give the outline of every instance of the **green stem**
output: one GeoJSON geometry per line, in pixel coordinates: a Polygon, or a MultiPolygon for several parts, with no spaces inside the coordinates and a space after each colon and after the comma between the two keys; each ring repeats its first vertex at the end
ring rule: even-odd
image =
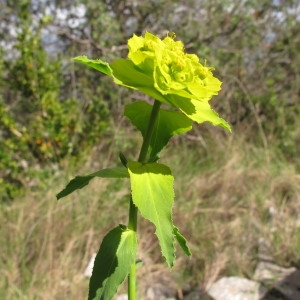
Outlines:
{"type": "MultiPolygon", "coordinates": [[[[147,163],[147,155],[152,135],[154,131],[155,125],[159,112],[160,107],[162,102],[155,100],[152,109],[149,121],[148,126],[139,155],[138,162],[143,163],[147,163]]],[[[136,262],[131,267],[130,273],[128,277],[128,300],[136,300],[136,262]]],[[[134,204],[131,197],[130,201],[129,214],[129,219],[128,228],[136,232],[137,230],[137,219],[138,209],[134,204]]]]}
{"type": "Polygon", "coordinates": [[[128,300],[136,300],[136,263],[134,263],[131,267],[129,276],[128,277],[128,300]]]}
{"type": "Polygon", "coordinates": [[[147,156],[148,150],[150,143],[151,138],[154,131],[155,124],[156,122],[161,104],[162,103],[156,100],[155,99],[154,105],[153,105],[149,121],[148,126],[143,142],[139,156],[138,161],[138,162],[145,163],[146,163],[147,156]]]}

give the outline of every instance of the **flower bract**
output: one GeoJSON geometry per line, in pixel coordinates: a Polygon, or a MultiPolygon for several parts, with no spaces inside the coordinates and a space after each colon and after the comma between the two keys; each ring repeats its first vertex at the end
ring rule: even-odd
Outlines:
{"type": "Polygon", "coordinates": [[[154,86],[162,95],[174,94],[191,99],[202,100],[210,100],[213,95],[217,95],[221,87],[221,82],[213,76],[212,72],[213,68],[209,68],[201,64],[198,57],[193,54],[186,54],[184,51],[184,44],[180,41],[175,41],[175,36],[167,36],[162,40],[152,34],[147,32],[144,37],[139,37],[135,35],[128,41],[129,52],[128,57],[136,66],[140,70],[144,73],[153,74],[154,86]]]}
{"type": "Polygon", "coordinates": [[[181,41],[175,41],[175,34],[169,35],[162,39],[148,32],[143,36],[132,35],[134,36],[128,40],[128,59],[119,59],[111,63],[107,63],[100,60],[93,60],[83,56],[74,59],[114,78],[115,83],[121,85],[134,89],[139,90],[155,99],[177,108],[188,117],[192,120],[201,123],[205,121],[211,122],[214,125],[219,125],[230,131],[230,126],[226,121],[219,117],[217,113],[210,107],[209,100],[221,90],[221,81],[212,75],[214,68],[209,67],[200,63],[199,58],[194,54],[189,54],[185,52],[184,45],[181,41]]]}

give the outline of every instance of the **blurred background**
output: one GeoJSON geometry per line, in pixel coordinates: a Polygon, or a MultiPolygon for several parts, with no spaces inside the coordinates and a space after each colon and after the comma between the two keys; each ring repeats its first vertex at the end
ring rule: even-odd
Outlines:
{"type": "Polygon", "coordinates": [[[122,115],[124,105],[145,96],[113,84],[112,80],[93,70],[73,62],[71,58],[81,55],[110,62],[118,58],[127,56],[127,41],[133,34],[142,35],[147,30],[163,38],[167,31],[176,33],[177,39],[182,40],[188,53],[196,53],[205,65],[215,67],[214,73],[223,83],[221,93],[210,101],[215,110],[231,124],[233,133],[229,134],[208,124],[197,125],[186,135],[174,138],[162,155],[162,162],[170,165],[174,173],[176,198],[173,218],[190,242],[193,258],[187,259],[178,249],[176,269],[170,274],[161,258],[153,227],[145,221],[140,221],[140,255],[145,263],[139,270],[141,293],[156,278],[165,278],[180,291],[200,286],[203,291],[222,275],[236,275],[252,278],[257,259],[258,240],[262,238],[270,243],[275,262],[283,267],[300,266],[300,50],[300,2],[296,0],[184,0],[101,0],[0,0],[0,277],[0,299],[83,299],[87,294],[88,280],[82,275],[92,253],[97,251],[101,239],[110,228],[120,223],[127,223],[127,208],[129,193],[129,182],[120,180],[94,180],[90,186],[67,198],[57,202],[55,196],[74,175],[91,173],[105,167],[119,165],[118,154],[121,150],[130,159],[136,159],[142,138],[122,115]]]}

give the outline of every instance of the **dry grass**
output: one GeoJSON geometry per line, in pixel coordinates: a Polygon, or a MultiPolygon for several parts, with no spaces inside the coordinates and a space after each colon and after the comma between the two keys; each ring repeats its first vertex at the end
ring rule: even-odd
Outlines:
{"type": "MultiPolygon", "coordinates": [[[[228,142],[226,151],[219,151],[219,162],[210,170],[201,171],[201,165],[198,164],[200,174],[191,176],[180,167],[177,171],[183,173],[179,175],[187,185],[180,184],[177,193],[178,200],[175,209],[175,221],[180,224],[189,240],[194,254],[192,271],[196,267],[194,279],[202,283],[203,288],[208,288],[215,279],[223,274],[240,275],[251,278],[257,261],[257,248],[259,239],[263,238],[271,243],[276,263],[283,266],[300,265],[300,228],[299,224],[300,200],[300,176],[294,164],[289,164],[275,152],[258,149],[241,141],[234,140],[234,143],[228,142]]],[[[197,166],[196,160],[193,165],[197,166]]]]}
{"type": "Polygon", "coordinates": [[[113,217],[117,215],[117,222],[125,223],[127,210],[123,197],[124,193],[116,193],[113,198],[107,194],[112,188],[107,181],[99,182],[92,183],[87,194],[82,191],[67,199],[56,202],[54,193],[58,191],[57,182],[50,183],[52,189],[46,192],[30,193],[23,199],[19,199],[9,206],[3,206],[0,213],[1,225],[1,276],[1,299],[68,299],[85,299],[89,281],[82,276],[92,253],[96,251],[106,231],[116,225],[113,217]]]}
{"type": "MultiPolygon", "coordinates": [[[[179,289],[185,284],[200,284],[206,288],[221,275],[226,274],[244,275],[251,278],[256,262],[258,240],[262,237],[269,241],[272,246],[275,259],[278,264],[286,266],[300,264],[300,223],[299,219],[300,203],[300,178],[294,165],[288,163],[274,150],[259,149],[233,136],[228,140],[222,139],[219,145],[201,145],[196,142],[182,143],[177,139],[181,157],[170,147],[164,155],[162,162],[169,164],[174,171],[176,187],[176,200],[174,208],[174,221],[188,238],[193,255],[191,259],[185,258],[181,250],[177,251],[178,261],[172,273],[168,273],[166,265],[162,263],[157,241],[153,233],[153,227],[146,221],[140,221],[140,243],[139,254],[144,262],[138,273],[141,282],[140,289],[144,291],[155,278],[162,278],[174,288],[179,289]]],[[[2,205],[0,209],[0,299],[46,299],[85,299],[88,287],[88,280],[82,275],[92,253],[96,251],[103,236],[110,229],[120,223],[127,223],[128,181],[112,180],[94,180],[90,186],[68,198],[56,202],[55,195],[68,179],[53,178],[46,189],[37,191],[28,191],[26,197],[18,199],[9,205],[2,205]]]]}

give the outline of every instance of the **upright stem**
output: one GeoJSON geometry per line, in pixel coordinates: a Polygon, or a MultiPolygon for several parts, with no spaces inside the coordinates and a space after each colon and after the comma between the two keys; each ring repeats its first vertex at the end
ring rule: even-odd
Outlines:
{"type": "Polygon", "coordinates": [[[159,110],[162,103],[156,100],[155,101],[153,105],[149,121],[148,126],[139,155],[138,162],[145,163],[146,163],[148,149],[150,144],[150,142],[154,129],[157,117],[158,117],[159,110]]]}
{"type": "MultiPolygon", "coordinates": [[[[148,125],[147,131],[144,137],[143,143],[139,155],[138,162],[142,163],[146,163],[147,159],[147,155],[152,135],[153,134],[155,125],[158,115],[161,104],[161,102],[155,100],[152,109],[148,125]]],[[[130,273],[128,277],[128,300],[136,300],[136,262],[131,267],[130,273]]],[[[130,201],[129,212],[129,219],[128,228],[136,232],[137,230],[137,219],[138,209],[134,204],[131,197],[130,201]]]]}

